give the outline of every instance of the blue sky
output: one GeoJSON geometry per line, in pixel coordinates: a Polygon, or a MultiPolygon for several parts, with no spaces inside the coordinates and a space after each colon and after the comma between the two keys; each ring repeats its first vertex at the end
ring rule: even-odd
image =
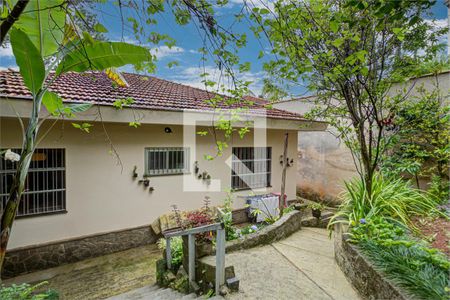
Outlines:
{"type": "MultiPolygon", "coordinates": [[[[168,34],[176,40],[176,46],[170,49],[166,46],[162,45],[154,49],[154,53],[158,58],[156,76],[162,78],[198,87],[203,87],[199,75],[205,68],[208,73],[213,75],[218,73],[212,61],[206,62],[204,68],[200,53],[196,51],[202,46],[202,40],[195,25],[178,26],[169,12],[157,16],[158,25],[148,25],[148,30],[168,34]],[[169,68],[167,64],[173,61],[177,61],[179,65],[169,68]]],[[[257,59],[259,51],[269,49],[268,45],[263,41],[255,39],[247,27],[248,23],[243,22],[234,26],[233,30],[240,33],[247,32],[248,40],[247,46],[239,51],[239,55],[242,61],[249,61],[251,65],[251,71],[241,75],[241,79],[252,81],[251,90],[256,94],[260,93],[264,76],[261,60],[257,59]]],[[[108,29],[107,38],[111,40],[122,40],[122,30],[119,11],[110,2],[100,8],[99,18],[101,22],[108,29]]],[[[227,6],[216,11],[216,17],[220,23],[226,24],[232,21],[235,15],[242,7],[243,0],[230,0],[227,6]]],[[[439,0],[433,8],[432,13],[440,25],[445,25],[447,21],[447,9],[443,0],[439,0]]],[[[0,48],[0,68],[15,68],[15,61],[11,49],[7,48],[0,48]]],[[[135,42],[131,30],[124,29],[123,34],[123,40],[130,42],[135,42]]],[[[292,89],[291,94],[300,95],[307,93],[305,87],[299,86],[292,89]]],[[[125,71],[134,71],[130,68],[126,67],[125,71]]]]}

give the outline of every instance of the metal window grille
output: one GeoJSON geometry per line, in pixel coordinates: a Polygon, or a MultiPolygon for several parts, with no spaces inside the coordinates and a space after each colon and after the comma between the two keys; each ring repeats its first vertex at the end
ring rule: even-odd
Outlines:
{"type": "MultiPolygon", "coordinates": [[[[28,174],[27,175],[24,192],[18,208],[17,216],[28,216],[66,211],[66,202],[65,153],[65,149],[36,149],[32,157],[28,174]]],[[[13,162],[0,159],[0,208],[3,210],[6,206],[13,179],[17,166],[17,162],[13,162]]],[[[20,153],[21,149],[12,149],[15,153],[20,153]]]]}
{"type": "Polygon", "coordinates": [[[145,161],[146,175],[156,176],[157,175],[182,174],[189,172],[189,148],[177,147],[154,147],[150,148],[145,148],[145,161]]]}
{"type": "Polygon", "coordinates": [[[232,152],[232,173],[231,177],[232,185],[232,189],[236,190],[240,189],[259,188],[271,186],[271,165],[272,151],[271,147],[233,147],[232,152]]]}

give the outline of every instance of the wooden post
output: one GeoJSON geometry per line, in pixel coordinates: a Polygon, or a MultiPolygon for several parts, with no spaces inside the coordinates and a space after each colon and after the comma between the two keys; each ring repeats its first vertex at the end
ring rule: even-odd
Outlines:
{"type": "Polygon", "coordinates": [[[286,205],[285,200],[285,192],[286,176],[286,172],[288,161],[287,153],[288,145],[288,133],[286,133],[285,136],[284,146],[283,157],[283,167],[281,185],[281,190],[279,204],[280,216],[284,215],[283,214],[283,209],[284,209],[286,205]]]}
{"type": "Polygon", "coordinates": [[[170,238],[166,238],[166,254],[167,268],[170,269],[171,269],[171,261],[172,257],[171,252],[171,240],[170,238]]]}
{"type": "Polygon", "coordinates": [[[225,282],[225,230],[223,229],[218,229],[217,231],[216,242],[216,262],[215,295],[219,295],[220,288],[225,282]]]}
{"type": "Polygon", "coordinates": [[[189,262],[188,271],[189,281],[189,285],[192,289],[193,286],[192,283],[195,282],[195,235],[193,234],[189,234],[188,237],[188,242],[189,262]]]}

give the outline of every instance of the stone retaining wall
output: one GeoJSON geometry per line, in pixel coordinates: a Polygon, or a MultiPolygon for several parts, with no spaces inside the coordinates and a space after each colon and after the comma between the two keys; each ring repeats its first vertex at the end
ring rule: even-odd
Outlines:
{"type": "Polygon", "coordinates": [[[250,234],[246,235],[242,238],[226,242],[226,253],[233,252],[233,251],[251,248],[259,245],[268,244],[285,238],[301,228],[301,223],[302,215],[300,211],[293,211],[284,215],[278,220],[274,223],[263,228],[255,233],[250,234]]]}
{"type": "Polygon", "coordinates": [[[356,246],[348,242],[347,228],[341,224],[335,224],[334,243],[335,259],[337,263],[350,282],[363,298],[368,300],[377,299],[403,300],[412,299],[412,297],[407,295],[404,291],[400,289],[387,279],[379,272],[374,267],[361,253],[356,246]]]}
{"type": "Polygon", "coordinates": [[[29,247],[15,249],[7,252],[4,264],[4,268],[2,274],[3,279],[13,277],[22,274],[58,266],[63,264],[76,262],[84,259],[112,253],[156,242],[157,236],[154,234],[149,225],[135,228],[88,236],[29,247]]]}

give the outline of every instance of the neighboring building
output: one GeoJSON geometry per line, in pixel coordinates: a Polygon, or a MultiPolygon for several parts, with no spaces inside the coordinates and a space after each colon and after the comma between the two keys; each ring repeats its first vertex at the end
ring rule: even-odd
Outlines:
{"type": "MultiPolygon", "coordinates": [[[[197,131],[211,129],[212,120],[217,118],[207,101],[216,94],[153,77],[124,73],[128,87],[115,87],[103,73],[68,73],[57,79],[50,89],[60,95],[66,103],[96,103],[89,111],[77,114],[74,118],[56,122],[51,117],[44,121],[40,129],[41,140],[33,157],[24,195],[10,240],[4,274],[7,276],[75,261],[88,257],[121,250],[156,241],[149,225],[161,215],[170,212],[173,204],[183,211],[202,207],[204,196],[211,197],[212,205],[221,205],[228,189],[236,189],[234,208],[244,208],[244,196],[254,193],[280,192],[282,167],[278,159],[282,155],[285,132],[289,134],[288,157],[296,159],[298,130],[325,130],[326,123],[305,121],[301,115],[272,108],[264,109],[264,103],[255,102],[241,118],[255,122],[255,127],[241,139],[236,132],[222,155],[211,161],[204,160],[204,154],[215,154],[215,141],[211,135],[196,135],[197,131]],[[120,110],[112,106],[115,100],[133,98],[133,104],[120,110]],[[91,122],[90,134],[74,128],[71,123],[78,123],[91,122]],[[197,177],[205,171],[211,178],[204,180],[197,177]],[[137,128],[130,127],[129,122],[141,122],[137,128]],[[241,159],[246,167],[242,167],[236,159],[241,159]],[[197,161],[199,174],[195,174],[197,161]]],[[[20,148],[22,141],[21,129],[17,114],[26,120],[31,110],[31,97],[18,72],[0,71],[0,149],[20,148]]],[[[0,159],[0,204],[4,207],[15,165],[0,159]]],[[[296,168],[287,168],[286,192],[288,199],[296,199],[296,168]]],[[[228,108],[224,103],[219,103],[220,108],[228,108]]]]}
{"type": "MultiPolygon", "coordinates": [[[[328,131],[311,132],[305,131],[299,132],[298,145],[298,166],[297,189],[299,194],[310,199],[318,199],[336,203],[339,203],[337,197],[343,189],[344,184],[344,180],[348,180],[357,175],[356,170],[351,153],[348,149],[333,133],[333,128],[328,128],[328,131]]],[[[427,90],[433,90],[438,84],[445,106],[450,103],[449,93],[450,87],[450,71],[444,71],[437,76],[429,75],[412,79],[406,83],[395,86],[391,89],[393,93],[411,90],[409,94],[410,99],[418,95],[417,88],[422,87],[427,90]]],[[[315,95],[305,97],[287,100],[274,103],[273,107],[289,111],[300,114],[305,114],[314,106],[313,102],[315,95]]]]}

